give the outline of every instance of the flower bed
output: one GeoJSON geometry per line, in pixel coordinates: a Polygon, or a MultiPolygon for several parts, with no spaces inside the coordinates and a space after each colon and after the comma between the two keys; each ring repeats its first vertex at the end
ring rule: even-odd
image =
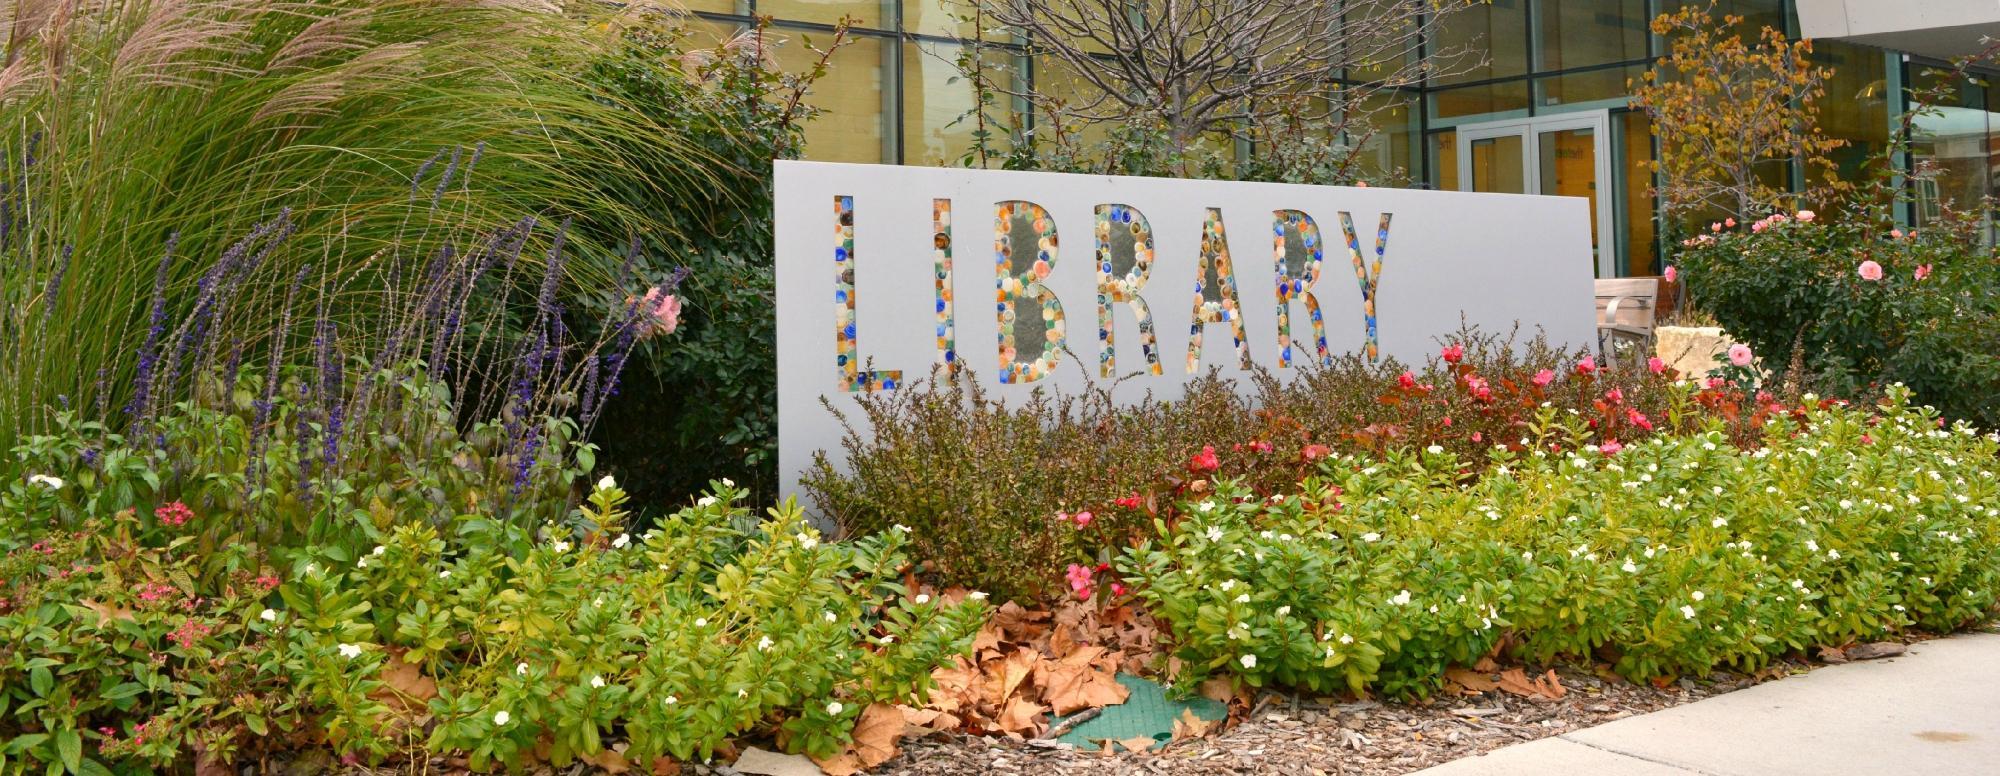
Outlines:
{"type": "Polygon", "coordinates": [[[1493,449],[1487,474],[1469,485],[1457,481],[1462,460],[1441,448],[1380,458],[1343,457],[1326,463],[1294,493],[1264,499],[1231,481],[1188,493],[1154,524],[1153,538],[1121,555],[1116,570],[1166,628],[1184,687],[1221,672],[1250,683],[1421,695],[1439,687],[1449,666],[1465,666],[1496,651],[1530,662],[1599,656],[1633,679],[1662,679],[1726,666],[1750,670],[1781,654],[1916,629],[1945,631],[1990,617],[2000,599],[2000,486],[1993,474],[1996,440],[1961,424],[1945,430],[1933,411],[1907,406],[1907,391],[1895,389],[1880,413],[1824,402],[1771,422],[1762,448],[1734,449],[1716,425],[1696,434],[1654,437],[1642,443],[1557,452],[1493,449]]]}

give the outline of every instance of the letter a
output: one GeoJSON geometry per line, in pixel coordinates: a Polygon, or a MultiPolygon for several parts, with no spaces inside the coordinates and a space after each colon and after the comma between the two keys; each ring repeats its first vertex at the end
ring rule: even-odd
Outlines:
{"type": "Polygon", "coordinates": [[[1194,374],[1199,370],[1205,326],[1210,323],[1229,322],[1241,369],[1251,369],[1251,359],[1247,344],[1236,283],[1220,209],[1208,208],[1202,234],[1201,249],[1194,286],[1193,311],[1187,360],[1188,374],[1194,374]],[[1216,279],[1215,286],[1219,301],[1206,301],[1203,291],[1212,267],[1216,279]]]}

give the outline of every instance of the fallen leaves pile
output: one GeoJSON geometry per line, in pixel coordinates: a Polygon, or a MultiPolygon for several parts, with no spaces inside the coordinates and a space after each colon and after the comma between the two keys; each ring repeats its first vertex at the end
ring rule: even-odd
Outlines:
{"type": "MultiPolygon", "coordinates": [[[[925,707],[879,704],[866,708],[858,721],[851,746],[838,756],[815,760],[830,776],[845,776],[875,767],[896,755],[901,739],[949,732],[998,736],[1020,741],[1047,734],[1053,717],[1124,703],[1130,691],[1116,681],[1117,672],[1143,673],[1154,662],[1158,632],[1152,620],[1134,606],[1116,605],[1101,608],[1086,602],[1071,602],[1051,610],[1029,610],[1010,602],[1000,607],[977,634],[970,659],[962,657],[932,673],[936,685],[925,707]]],[[[1212,725],[1177,725],[1176,733],[1204,734],[1212,725]]],[[[948,601],[958,591],[946,591],[948,601]]]]}

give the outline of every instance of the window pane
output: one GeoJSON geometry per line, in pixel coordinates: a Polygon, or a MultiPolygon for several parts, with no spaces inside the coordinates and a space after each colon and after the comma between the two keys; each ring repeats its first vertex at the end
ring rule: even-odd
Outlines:
{"type": "MultiPolygon", "coordinates": [[[[903,145],[904,163],[953,167],[973,149],[982,118],[972,113],[977,101],[973,80],[963,76],[957,61],[966,47],[947,43],[919,42],[903,47],[904,74],[903,145]]],[[[1009,146],[1009,129],[1016,113],[1015,100],[1005,92],[1021,90],[1014,85],[1020,74],[1019,58],[998,47],[984,50],[981,77],[988,80],[991,100],[982,113],[989,152],[1004,152],[1009,146]]]]}
{"type": "Polygon", "coordinates": [[[1995,117],[1987,111],[1984,92],[1968,79],[1953,77],[1947,68],[1923,68],[1913,74],[1912,90],[1924,93],[1912,97],[1930,97],[1929,110],[1914,117],[1911,137],[1915,168],[1916,222],[1920,226],[1932,223],[1949,210],[1973,211],[1983,207],[1981,200],[1989,191],[1988,169],[1992,158],[1988,135],[1995,127],[1995,117]]]}
{"type": "MultiPolygon", "coordinates": [[[[1765,27],[1784,30],[1783,0],[1715,0],[1711,17],[1718,21],[1727,16],[1738,16],[1744,18],[1742,23],[1746,42],[1758,31],[1765,27]]],[[[1670,13],[1688,5],[1707,6],[1711,0],[1663,0],[1662,13],[1670,13]]]]}
{"type": "Polygon", "coordinates": [[[1431,134],[1429,150],[1432,183],[1435,188],[1441,190],[1459,190],[1458,169],[1455,131],[1445,131],[1431,134]]]}
{"type": "Polygon", "coordinates": [[[1436,91],[1428,93],[1433,119],[1448,119],[1461,117],[1500,118],[1526,115],[1529,102],[1527,81],[1522,80],[1436,91]]]}
{"type": "MultiPolygon", "coordinates": [[[[1431,51],[1446,54],[1461,49],[1486,53],[1484,63],[1474,67],[1456,67],[1459,72],[1433,78],[1433,83],[1450,84],[1520,75],[1527,73],[1527,39],[1526,0],[1491,0],[1489,4],[1479,4],[1451,13],[1438,27],[1434,40],[1430,43],[1431,51]]],[[[1482,62],[1476,58],[1470,62],[1482,62]]]]}
{"type": "MultiPolygon", "coordinates": [[[[861,36],[839,49],[831,61],[825,77],[816,83],[803,101],[823,112],[805,125],[805,157],[812,160],[875,163],[884,161],[885,129],[884,103],[886,78],[885,51],[894,50],[883,39],[861,36]]],[[[830,44],[831,33],[773,30],[774,39],[782,39],[776,47],[779,66],[787,73],[808,70],[820,55],[806,47],[806,39],[819,46],[830,44]]]]}
{"type": "Polygon", "coordinates": [[[1369,133],[1359,144],[1358,172],[1361,179],[1377,185],[1402,185],[1421,176],[1411,174],[1412,158],[1411,144],[1417,130],[1414,96],[1382,90],[1361,100],[1359,111],[1369,133]]]}
{"type": "Polygon", "coordinates": [[[1648,19],[1645,0],[1537,0],[1534,12],[1536,24],[1537,68],[1543,72],[1619,62],[1642,60],[1647,57],[1648,19]]]}
{"type": "MultiPolygon", "coordinates": [[[[977,25],[972,0],[904,0],[902,10],[902,28],[907,32],[950,37],[960,39],[970,39],[977,25]]],[[[985,17],[982,37],[987,40],[1014,41],[1014,35],[998,29],[990,17],[985,17]]]]}
{"type": "Polygon", "coordinates": [[[1654,218],[1655,206],[1651,190],[1652,173],[1649,165],[1652,155],[1649,118],[1643,112],[1629,111],[1613,115],[1613,133],[1619,142],[1614,146],[1614,174],[1621,177],[1619,209],[1622,215],[1627,276],[1652,276],[1660,273],[1654,218]]]}
{"type": "Polygon", "coordinates": [[[895,0],[758,0],[756,9],[759,14],[769,15],[780,21],[798,21],[836,24],[844,16],[851,16],[858,20],[856,26],[871,29],[893,29],[895,15],[895,0]]]}
{"type": "Polygon", "coordinates": [[[1603,101],[1614,101],[1616,105],[1605,105],[1601,107],[1623,107],[1631,93],[1627,81],[1638,81],[1644,71],[1643,65],[1585,71],[1537,79],[1538,104],[1543,107],[1563,105],[1581,105],[1603,101]]]}
{"type": "Polygon", "coordinates": [[[1832,41],[1816,41],[1812,58],[1815,64],[1832,68],[1835,74],[1827,81],[1824,95],[1819,101],[1819,125],[1828,136],[1846,140],[1847,145],[1828,154],[1838,164],[1840,179],[1856,183],[1865,182],[1873,165],[1879,164],[1890,135],[1886,82],[1886,54],[1880,49],[1832,41]]]}
{"type": "Polygon", "coordinates": [[[1060,101],[1058,115],[1052,116],[1045,110],[1038,110],[1032,119],[1036,139],[1046,143],[1055,143],[1060,133],[1052,125],[1060,119],[1068,141],[1077,144],[1079,150],[1087,152],[1094,151],[1109,138],[1110,122],[1093,119],[1116,114],[1117,108],[1095,86],[1074,73],[1066,63],[1052,57],[1036,56],[1033,60],[1032,84],[1037,94],[1060,101]]]}
{"type": "Polygon", "coordinates": [[[682,0],[677,4],[680,9],[690,11],[735,14],[747,13],[748,8],[747,3],[740,3],[735,0],[682,0]]]}

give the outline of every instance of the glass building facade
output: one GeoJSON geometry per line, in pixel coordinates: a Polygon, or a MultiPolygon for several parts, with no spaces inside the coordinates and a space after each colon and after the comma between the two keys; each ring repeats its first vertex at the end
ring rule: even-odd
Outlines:
{"type": "MultiPolygon", "coordinates": [[[[1491,0],[1447,18],[1427,45],[1434,51],[1471,48],[1484,54],[1479,66],[1375,97],[1375,134],[1364,143],[1364,165],[1374,175],[1440,189],[1573,195],[1590,198],[1596,215],[1597,271],[1602,276],[1657,275],[1663,239],[1648,168],[1655,149],[1647,117],[1627,105],[1630,86],[1662,51],[1664,42],[1648,31],[1650,19],[1697,0],[1491,0]]],[[[806,157],[819,161],[955,165],[971,147],[974,128],[960,119],[974,106],[972,87],[959,76],[960,38],[974,34],[962,5],[948,0],[683,0],[697,29],[718,38],[745,30],[755,16],[770,16],[780,64],[799,70],[817,58],[803,43],[825,44],[842,16],[859,20],[807,101],[824,112],[806,128],[806,157]]],[[[1859,180],[1889,142],[1893,120],[1909,106],[1906,86],[1935,83],[1943,63],[1858,44],[1815,40],[1814,58],[1836,70],[1821,104],[1821,129],[1849,144],[1834,154],[1844,177],[1859,180]]],[[[1917,226],[1953,207],[1970,208],[2000,188],[2000,87],[1965,84],[1955,90],[1955,99],[1915,125],[1915,157],[1904,162],[1936,173],[1917,185],[1916,202],[1898,216],[1917,226]]],[[[1015,88],[1059,93],[1075,86],[1048,63],[1036,61],[1014,38],[1000,38],[983,47],[984,57],[1003,68],[1015,88]]],[[[1797,14],[1788,0],[1719,0],[1718,12],[1745,16],[1746,33],[1769,25],[1797,36],[1797,14]]],[[[1772,170],[1799,185],[1799,171],[1772,170]]]]}

